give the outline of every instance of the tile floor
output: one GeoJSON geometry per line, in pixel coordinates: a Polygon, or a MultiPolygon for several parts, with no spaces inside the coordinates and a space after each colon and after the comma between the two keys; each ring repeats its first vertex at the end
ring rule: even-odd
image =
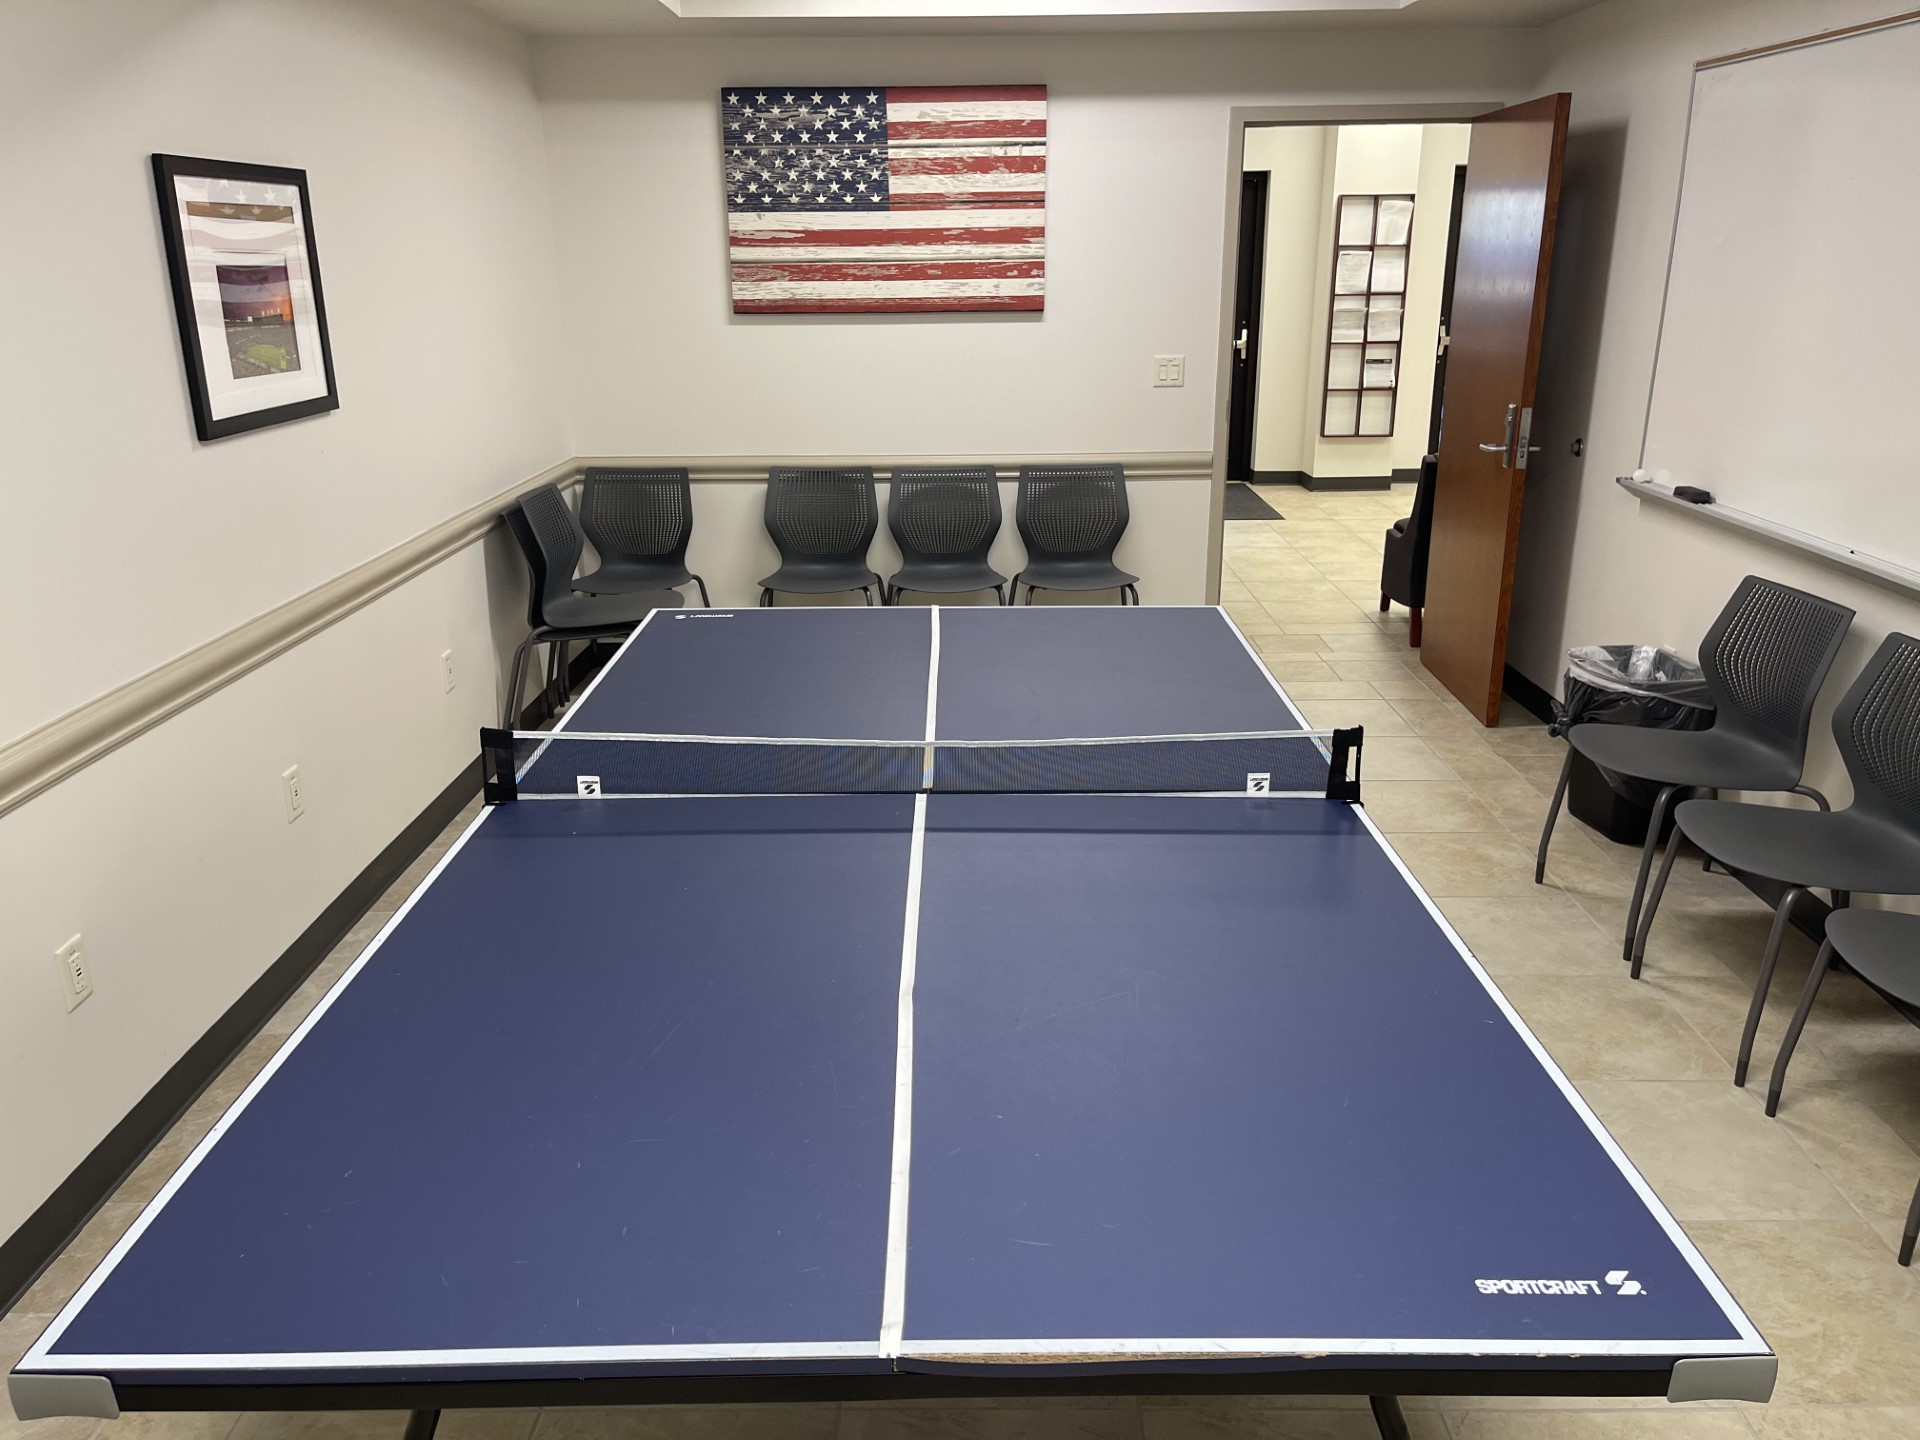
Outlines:
{"type": "MultiPolygon", "coordinates": [[[[1376,613],[1381,533],[1410,503],[1410,494],[1315,495],[1284,488],[1269,492],[1284,521],[1228,523],[1223,601],[1315,724],[1366,724],[1368,809],[1781,1354],[1779,1391],[1770,1406],[1445,1398],[1407,1402],[1418,1440],[1883,1440],[1920,1436],[1920,1278],[1894,1263],[1900,1225],[1920,1167],[1920,1033],[1845,975],[1829,980],[1796,1062],[1779,1119],[1764,1117],[1760,1094],[1731,1087],[1731,1064],[1768,914],[1732,880],[1681,866],[1655,932],[1644,981],[1631,982],[1618,959],[1618,934],[1636,856],[1563,818],[1544,887],[1531,883],[1533,846],[1562,752],[1534,719],[1512,710],[1486,731],[1431,682],[1406,644],[1406,615],[1376,613]]],[[[1357,1399],[1220,1400],[469,1412],[448,1414],[445,1440],[894,1440],[1238,1440],[1365,1440],[1376,1432],[1357,1399]]],[[[0,1324],[0,1369],[10,1365],[192,1146],[453,839],[463,816],[376,906],[0,1324]]],[[[400,1440],[403,1415],[136,1415],[117,1421],[17,1422],[0,1399],[0,1440],[400,1440]]],[[[1811,944],[1790,941],[1755,1061],[1763,1075],[1812,959],[1811,944]]]]}

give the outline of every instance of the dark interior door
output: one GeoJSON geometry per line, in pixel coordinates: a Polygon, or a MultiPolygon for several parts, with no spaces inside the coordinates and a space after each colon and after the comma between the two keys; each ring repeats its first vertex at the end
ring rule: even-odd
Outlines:
{"type": "Polygon", "coordinates": [[[1487,726],[1498,722],[1516,554],[1570,98],[1563,92],[1497,111],[1473,122],[1461,218],[1428,576],[1421,662],[1487,726]]]}
{"type": "Polygon", "coordinates": [[[1268,171],[1248,171],[1243,174],[1238,239],[1231,375],[1227,476],[1230,481],[1248,482],[1252,479],[1253,432],[1262,277],[1264,262],[1269,176],[1268,171]]]}
{"type": "Polygon", "coordinates": [[[1435,353],[1435,373],[1432,393],[1427,454],[1438,454],[1443,424],[1447,354],[1450,342],[1456,271],[1460,241],[1461,217],[1467,167],[1459,164],[1455,170],[1449,213],[1449,231],[1443,275],[1439,325],[1435,353]]]}

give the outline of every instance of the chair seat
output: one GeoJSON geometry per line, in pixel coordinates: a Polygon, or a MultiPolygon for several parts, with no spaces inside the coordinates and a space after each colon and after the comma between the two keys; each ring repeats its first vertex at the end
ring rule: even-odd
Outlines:
{"type": "Polygon", "coordinates": [[[1904,1004],[1920,1007],[1920,915],[1889,911],[1846,908],[1831,913],[1826,920],[1826,933],[1843,960],[1871,985],[1904,1004]]]}
{"type": "Polygon", "coordinates": [[[542,617],[548,630],[605,629],[638,622],[653,610],[679,609],[682,597],[668,590],[638,594],[594,597],[575,595],[548,600],[543,607],[542,617]]]}
{"type": "Polygon", "coordinates": [[[1920,840],[1889,824],[1849,810],[1830,813],[1728,801],[1697,799],[1684,802],[1675,811],[1678,827],[1708,854],[1732,869],[1790,884],[1869,893],[1920,894],[1920,840]]]}
{"type": "Polygon", "coordinates": [[[1048,557],[1044,559],[1031,559],[1015,578],[1017,582],[1034,588],[1064,590],[1102,590],[1137,584],[1138,577],[1122,570],[1108,562],[1061,557],[1048,557]]]}
{"type": "Polygon", "coordinates": [[[763,589],[791,593],[822,594],[861,589],[882,584],[881,578],[874,572],[858,564],[799,564],[789,563],[758,582],[763,589]]]}
{"type": "Polygon", "coordinates": [[[578,577],[572,583],[574,590],[597,595],[618,595],[667,590],[694,582],[692,575],[683,563],[665,563],[637,557],[603,557],[603,563],[590,574],[578,577]]]}
{"type": "Polygon", "coordinates": [[[928,593],[961,593],[995,588],[1006,583],[1006,577],[985,564],[968,559],[949,560],[923,559],[918,562],[903,563],[888,583],[899,589],[928,593]]]}
{"type": "Polygon", "coordinates": [[[1578,724],[1571,728],[1568,739],[1575,749],[1601,767],[1655,783],[1705,788],[1761,791],[1788,790],[1802,777],[1796,760],[1729,732],[1713,730],[1677,731],[1599,724],[1578,724]]]}

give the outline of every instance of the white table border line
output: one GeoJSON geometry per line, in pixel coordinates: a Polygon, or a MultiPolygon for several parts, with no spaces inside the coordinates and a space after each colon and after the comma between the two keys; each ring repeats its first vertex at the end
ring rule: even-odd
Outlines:
{"type": "Polygon", "coordinates": [[[1471,951],[1361,804],[1351,807],[1408,886],[1565,1099],[1633,1189],[1691,1270],[1744,1340],[1767,1351],[1767,1342],[1681,1227],[1471,951]]]}

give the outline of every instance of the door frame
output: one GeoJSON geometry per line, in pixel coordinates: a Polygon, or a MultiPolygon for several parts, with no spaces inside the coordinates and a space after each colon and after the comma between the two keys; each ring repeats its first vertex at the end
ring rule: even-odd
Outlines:
{"type": "Polygon", "coordinates": [[[1253,461],[1265,255],[1267,207],[1272,172],[1264,170],[1242,170],[1240,221],[1243,227],[1236,248],[1235,314],[1229,320],[1230,329],[1244,326],[1249,345],[1244,359],[1232,355],[1240,336],[1230,336],[1228,361],[1229,421],[1226,448],[1229,483],[1250,481],[1254,472],[1253,461]],[[1259,207],[1250,218],[1245,207],[1251,202],[1259,207]]]}
{"type": "Polygon", "coordinates": [[[1227,450],[1230,421],[1232,328],[1235,311],[1240,210],[1246,131],[1254,126],[1303,125],[1465,123],[1515,102],[1508,100],[1473,102],[1268,106],[1235,106],[1229,110],[1227,175],[1225,184],[1221,298],[1215,357],[1215,414],[1211,452],[1212,471],[1209,506],[1206,594],[1208,603],[1219,604],[1223,559],[1225,487],[1227,483],[1227,450]]]}

